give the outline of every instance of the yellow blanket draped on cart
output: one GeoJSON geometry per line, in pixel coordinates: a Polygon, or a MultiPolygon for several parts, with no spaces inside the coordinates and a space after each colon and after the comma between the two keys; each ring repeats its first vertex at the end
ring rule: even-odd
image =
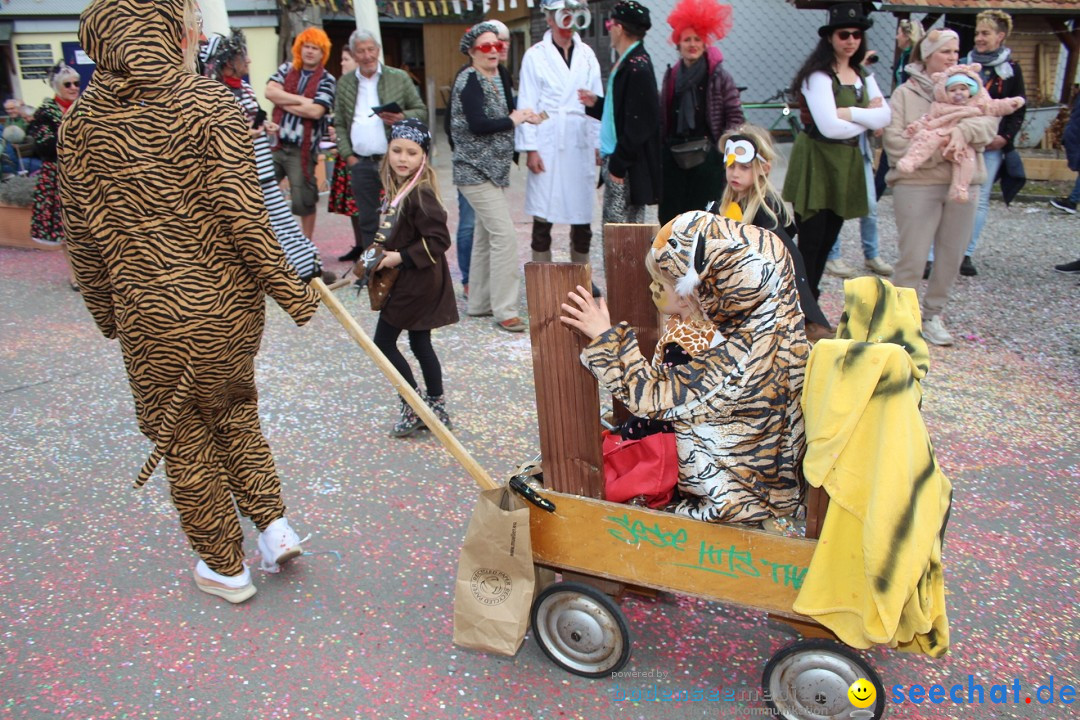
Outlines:
{"type": "Polygon", "coordinates": [[[830,505],[814,555],[793,609],[829,627],[844,643],[861,649],[880,644],[939,657],[947,651],[949,644],[941,550],[951,502],[951,484],[939,468],[919,410],[922,394],[920,381],[928,369],[928,349],[920,333],[921,323],[917,297],[913,289],[897,288],[879,278],[865,277],[845,282],[845,310],[837,335],[842,339],[818,341],[810,356],[802,398],[807,444],[803,468],[806,481],[829,492],[830,505]]]}

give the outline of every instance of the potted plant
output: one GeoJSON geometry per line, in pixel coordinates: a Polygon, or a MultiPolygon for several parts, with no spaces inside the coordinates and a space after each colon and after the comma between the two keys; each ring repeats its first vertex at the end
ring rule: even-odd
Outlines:
{"type": "Polygon", "coordinates": [[[46,243],[33,240],[30,233],[34,189],[37,182],[33,177],[12,176],[0,182],[0,245],[4,246],[48,250],[56,250],[61,248],[61,243],[46,243]]]}

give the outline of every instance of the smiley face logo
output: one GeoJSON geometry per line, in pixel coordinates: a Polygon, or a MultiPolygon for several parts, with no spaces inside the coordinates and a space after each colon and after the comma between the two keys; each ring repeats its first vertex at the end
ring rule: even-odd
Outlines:
{"type": "Polygon", "coordinates": [[[867,680],[860,678],[851,685],[848,690],[848,698],[852,705],[857,708],[866,708],[872,705],[876,698],[876,690],[873,684],[867,680]]]}

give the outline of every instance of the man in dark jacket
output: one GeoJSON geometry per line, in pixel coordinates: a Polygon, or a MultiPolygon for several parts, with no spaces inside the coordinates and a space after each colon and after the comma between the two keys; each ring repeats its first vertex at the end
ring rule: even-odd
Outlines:
{"type": "Polygon", "coordinates": [[[659,97],[651,58],[641,43],[651,24],[648,9],[635,0],[621,0],[614,5],[608,29],[612,45],[619,56],[608,78],[606,97],[599,97],[586,90],[579,91],[580,99],[587,109],[587,114],[601,121],[600,141],[603,158],[602,176],[605,187],[603,206],[603,222],[643,223],[645,206],[658,203],[661,189],[659,97]]]}

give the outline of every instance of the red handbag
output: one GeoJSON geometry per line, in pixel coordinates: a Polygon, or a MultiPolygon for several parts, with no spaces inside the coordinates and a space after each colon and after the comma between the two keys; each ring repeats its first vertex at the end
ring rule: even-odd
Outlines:
{"type": "Polygon", "coordinates": [[[626,502],[641,496],[648,507],[655,508],[663,507],[671,501],[678,476],[678,458],[674,433],[666,432],[652,434],[641,439],[623,440],[619,434],[604,430],[602,434],[604,484],[606,500],[614,502],[626,502]]]}

